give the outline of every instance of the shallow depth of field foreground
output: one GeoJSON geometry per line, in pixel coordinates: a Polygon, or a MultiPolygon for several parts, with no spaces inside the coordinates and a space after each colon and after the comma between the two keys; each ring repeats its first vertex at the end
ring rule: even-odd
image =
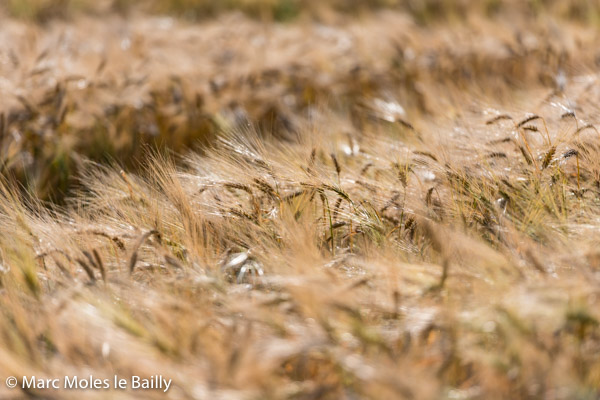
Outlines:
{"type": "Polygon", "coordinates": [[[600,62],[600,8],[592,1],[464,1],[460,0],[392,1],[195,0],[93,1],[4,1],[0,6],[0,370],[0,398],[87,399],[597,399],[600,394],[600,62]],[[171,378],[170,390],[60,389],[24,386],[23,377],[50,379],[69,377],[111,379],[118,377],[171,378]],[[17,377],[17,388],[9,389],[4,380],[17,377]]]}

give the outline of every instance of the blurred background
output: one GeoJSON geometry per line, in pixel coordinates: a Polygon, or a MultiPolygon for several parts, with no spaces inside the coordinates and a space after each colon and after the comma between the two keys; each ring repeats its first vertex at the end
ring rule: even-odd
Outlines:
{"type": "Polygon", "coordinates": [[[5,0],[1,2],[0,57],[0,169],[3,177],[19,182],[24,190],[42,199],[60,203],[77,184],[78,173],[87,161],[113,163],[133,172],[142,166],[149,149],[167,149],[181,154],[192,148],[200,151],[222,132],[251,122],[266,136],[292,141],[325,110],[332,115],[325,126],[356,138],[368,123],[389,130],[414,127],[409,117],[442,115],[454,119],[456,105],[465,90],[502,101],[508,89],[560,89],[567,76],[593,70],[600,56],[595,48],[600,7],[598,1],[518,0],[219,0],[5,0]],[[383,125],[402,120],[404,124],[383,125]]]}
{"type": "Polygon", "coordinates": [[[333,11],[354,14],[366,13],[381,9],[390,9],[407,12],[421,22],[430,22],[437,18],[448,18],[463,17],[470,12],[483,12],[491,15],[508,9],[535,14],[548,11],[567,17],[596,22],[600,5],[597,1],[591,0],[408,0],[229,0],[97,0],[5,0],[3,8],[7,15],[22,18],[28,18],[38,21],[45,21],[57,17],[71,17],[80,12],[98,14],[114,12],[131,12],[132,10],[157,14],[167,14],[196,20],[214,17],[220,13],[231,11],[240,11],[250,16],[280,21],[284,21],[307,15],[323,17],[323,13],[333,11]]]}

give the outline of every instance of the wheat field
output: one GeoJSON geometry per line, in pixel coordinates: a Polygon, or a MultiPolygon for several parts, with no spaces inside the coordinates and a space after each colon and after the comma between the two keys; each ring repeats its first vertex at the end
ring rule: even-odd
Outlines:
{"type": "Polygon", "coordinates": [[[270,0],[105,0],[8,0],[0,4],[0,356],[0,399],[597,399],[600,394],[600,188],[599,40],[600,6],[595,1],[339,0],[318,1],[270,0]],[[114,376],[170,379],[170,389],[79,389],[31,387],[26,380],[73,377],[111,380],[114,376]],[[16,377],[17,388],[9,388],[7,377],[16,377]]]}

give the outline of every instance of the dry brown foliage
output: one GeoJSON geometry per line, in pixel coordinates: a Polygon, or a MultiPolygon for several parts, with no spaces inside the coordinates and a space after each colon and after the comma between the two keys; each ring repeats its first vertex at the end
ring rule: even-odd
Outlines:
{"type": "MultiPolygon", "coordinates": [[[[394,399],[597,398],[600,386],[600,252],[600,155],[597,107],[600,89],[595,71],[597,30],[556,10],[558,2],[533,19],[509,1],[496,20],[477,7],[458,25],[447,19],[424,25],[410,9],[379,10],[357,17],[330,10],[328,21],[302,18],[286,23],[266,23],[235,13],[200,22],[136,14],[126,20],[116,14],[37,23],[6,20],[0,31],[7,48],[0,51],[1,124],[0,245],[0,376],[147,376],[160,374],[174,380],[169,393],[143,391],[144,398],[201,399],[394,399]],[[62,193],[60,205],[43,202],[62,193]]],[[[56,398],[140,398],[135,391],[12,391],[1,385],[0,396],[56,398]]]]}

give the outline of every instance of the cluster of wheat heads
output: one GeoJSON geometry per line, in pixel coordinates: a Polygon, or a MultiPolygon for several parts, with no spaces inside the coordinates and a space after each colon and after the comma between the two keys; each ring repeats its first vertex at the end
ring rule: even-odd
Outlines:
{"type": "MultiPolygon", "coordinates": [[[[253,129],[244,127],[225,134],[202,155],[190,155],[176,165],[169,156],[156,154],[139,175],[91,163],[82,177],[82,189],[65,208],[49,208],[2,185],[0,217],[4,233],[0,239],[1,285],[0,371],[5,375],[112,374],[162,375],[174,378],[173,398],[594,398],[600,381],[598,313],[599,259],[597,248],[599,173],[598,133],[592,122],[562,104],[560,93],[553,93],[536,106],[536,114],[480,109],[447,126],[416,124],[390,116],[388,103],[355,135],[339,129],[346,117],[320,111],[292,144],[262,137],[253,129]]],[[[596,94],[592,80],[579,84],[582,111],[594,106],[585,101],[596,94]]],[[[136,393],[118,392],[113,396],[126,398],[136,393]]],[[[77,393],[60,393],[60,397],[78,397],[77,393]]]]}
{"type": "MultiPolygon", "coordinates": [[[[1,384],[0,397],[230,399],[382,399],[597,398],[600,381],[600,333],[598,325],[600,156],[597,108],[600,91],[594,72],[596,29],[555,18],[511,19],[514,32],[477,9],[459,26],[443,20],[424,27],[411,13],[383,11],[348,20],[267,25],[237,14],[198,24],[140,15],[46,21],[47,26],[7,20],[0,32],[8,48],[0,52],[0,89],[17,95],[0,98],[0,376],[143,376],[162,375],[174,381],[169,393],[118,391],[10,391],[1,384]],[[67,194],[62,205],[42,202],[59,185],[67,194]],[[201,151],[188,153],[187,148],[202,143],[201,151]]],[[[462,1],[397,2],[429,13],[436,4],[453,7],[462,1]]],[[[567,2],[534,1],[526,7],[563,7],[567,2]]],[[[48,2],[49,10],[87,2],[48,2]]],[[[208,4],[202,0],[187,0],[179,4],[208,4]]]]}
{"type": "Polygon", "coordinates": [[[551,20],[520,21],[514,33],[503,29],[502,23],[477,14],[460,26],[444,24],[421,27],[402,12],[372,13],[359,20],[341,20],[327,24],[294,22],[287,24],[266,25],[240,15],[228,15],[198,24],[162,17],[108,15],[102,19],[83,16],[67,21],[54,20],[44,26],[15,20],[3,20],[0,37],[7,45],[0,53],[1,91],[7,94],[0,99],[0,172],[16,177],[28,191],[43,199],[61,203],[72,188],[85,159],[103,163],[117,159],[131,172],[144,161],[147,146],[183,152],[190,147],[207,145],[222,131],[230,128],[232,120],[249,119],[259,126],[261,132],[287,139],[297,134],[299,124],[316,104],[327,103],[329,108],[347,113],[351,109],[352,122],[359,128],[372,110],[397,100],[407,112],[434,114],[456,105],[440,104],[440,87],[450,95],[459,90],[445,90],[449,86],[463,90],[476,82],[483,92],[503,99],[517,85],[553,87],[555,72],[570,62],[593,66],[595,31],[592,27],[551,20]]]}

